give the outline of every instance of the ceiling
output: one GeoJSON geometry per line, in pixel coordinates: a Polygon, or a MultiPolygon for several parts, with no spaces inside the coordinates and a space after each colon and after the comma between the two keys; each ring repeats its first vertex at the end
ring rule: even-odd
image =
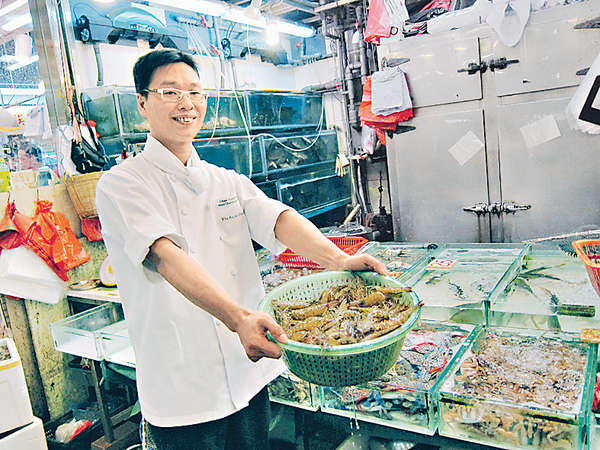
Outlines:
{"type": "Polygon", "coordinates": [[[0,42],[5,42],[11,39],[16,35],[31,31],[32,29],[31,21],[29,19],[29,7],[27,1],[23,0],[2,0],[0,3],[0,42]]]}

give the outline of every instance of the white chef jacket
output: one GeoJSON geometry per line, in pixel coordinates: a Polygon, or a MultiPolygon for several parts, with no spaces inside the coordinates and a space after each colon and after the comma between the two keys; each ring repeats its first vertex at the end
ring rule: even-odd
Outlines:
{"type": "Polygon", "coordinates": [[[143,416],[153,425],[166,427],[187,425],[220,419],[247,406],[250,399],[285,369],[281,361],[264,358],[255,364],[248,359],[236,333],[229,331],[225,325],[188,300],[158,274],[146,257],[150,247],[159,237],[167,237],[196,260],[233,299],[246,308],[255,310],[264,292],[251,238],[277,254],[285,248],[275,237],[274,228],[278,216],[289,207],[269,198],[246,177],[203,161],[193,151],[187,166],[150,135],[143,153],[116,166],[102,176],[97,186],[96,201],[104,239],[116,277],[129,330],[129,336],[135,352],[138,393],[143,416]]]}

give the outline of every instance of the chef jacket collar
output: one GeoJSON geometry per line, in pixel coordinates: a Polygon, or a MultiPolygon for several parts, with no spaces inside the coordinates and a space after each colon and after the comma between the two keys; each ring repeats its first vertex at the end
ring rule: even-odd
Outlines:
{"type": "Polygon", "coordinates": [[[200,166],[200,159],[198,155],[195,151],[192,151],[186,167],[177,157],[155,138],[152,135],[148,135],[146,143],[142,155],[150,162],[166,173],[182,178],[188,178],[190,174],[189,168],[200,166]]]}

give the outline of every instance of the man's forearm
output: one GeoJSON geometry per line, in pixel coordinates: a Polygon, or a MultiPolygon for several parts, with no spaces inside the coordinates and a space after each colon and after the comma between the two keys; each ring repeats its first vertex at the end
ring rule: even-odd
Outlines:
{"type": "Polygon", "coordinates": [[[327,269],[336,270],[341,270],[343,267],[343,261],[348,256],[323,235],[313,223],[293,210],[286,210],[280,214],[275,226],[275,234],[278,240],[296,252],[314,261],[327,269]]]}
{"type": "Polygon", "coordinates": [[[232,331],[237,331],[239,323],[249,312],[230,298],[227,294],[197,262],[167,238],[160,238],[152,245],[149,256],[157,271],[174,287],[189,300],[221,321],[232,331]]]}

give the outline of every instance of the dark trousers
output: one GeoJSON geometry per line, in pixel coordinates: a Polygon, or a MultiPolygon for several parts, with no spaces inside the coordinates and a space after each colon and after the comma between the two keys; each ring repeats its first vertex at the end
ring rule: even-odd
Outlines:
{"type": "Polygon", "coordinates": [[[221,419],[209,422],[186,426],[172,427],[160,427],[154,426],[144,420],[145,437],[146,449],[152,450],[269,450],[269,443],[268,434],[270,419],[270,405],[266,386],[250,401],[247,407],[231,415],[221,419]]]}

